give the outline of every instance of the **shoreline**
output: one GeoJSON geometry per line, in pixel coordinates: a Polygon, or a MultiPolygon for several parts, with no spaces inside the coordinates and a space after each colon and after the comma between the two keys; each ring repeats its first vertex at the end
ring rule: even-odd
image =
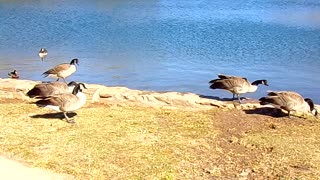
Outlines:
{"type": "MultiPolygon", "coordinates": [[[[87,96],[87,103],[101,103],[114,105],[127,106],[135,105],[149,107],[178,108],[183,108],[205,110],[213,108],[221,108],[232,109],[236,107],[238,109],[252,109],[261,107],[258,100],[246,98],[243,101],[243,105],[229,99],[221,99],[215,96],[205,96],[193,93],[187,92],[184,93],[171,91],[165,92],[140,90],[130,89],[126,87],[110,87],[98,84],[89,84],[85,83],[88,88],[83,91],[87,96]]],[[[0,98],[17,99],[25,101],[31,101],[33,100],[24,94],[36,84],[41,83],[41,81],[35,81],[23,79],[14,79],[6,78],[4,79],[0,79],[0,98]]]]}
{"type": "MultiPolygon", "coordinates": [[[[85,84],[87,88],[83,91],[87,96],[87,105],[94,103],[106,104],[109,106],[129,106],[152,107],[156,108],[179,109],[202,110],[207,110],[215,108],[220,108],[226,110],[230,109],[249,110],[256,114],[273,115],[279,110],[271,105],[261,105],[257,99],[252,99],[246,98],[242,100],[243,104],[240,104],[236,101],[231,101],[231,99],[220,99],[219,97],[211,96],[204,96],[188,92],[184,93],[178,92],[166,92],[150,91],[130,89],[126,87],[110,87],[98,84],[85,84]]],[[[34,101],[34,99],[30,98],[25,95],[27,91],[34,87],[35,84],[41,83],[41,81],[36,81],[21,79],[14,79],[6,78],[4,79],[0,79],[0,99],[15,99],[30,102],[34,101]]],[[[320,105],[315,104],[315,108],[320,112],[320,105]]],[[[301,115],[298,111],[297,116],[301,115]]]]}
{"type": "MultiPolygon", "coordinates": [[[[40,82],[25,80],[0,79],[0,101],[11,104],[1,104],[5,115],[7,110],[9,116],[4,115],[3,126],[3,138],[14,137],[22,137],[22,139],[7,140],[7,146],[14,146],[16,151],[7,150],[0,153],[0,166],[8,167],[0,176],[15,179],[23,177],[37,179],[74,179],[92,176],[99,177],[108,175],[98,172],[102,174],[88,174],[87,167],[76,172],[65,170],[76,165],[55,167],[53,162],[49,160],[56,156],[53,152],[57,153],[61,158],[59,162],[65,162],[77,151],[76,157],[85,157],[85,162],[104,162],[95,166],[99,167],[110,168],[108,172],[115,172],[117,176],[126,177],[133,173],[146,172],[144,168],[159,161],[152,159],[141,165],[141,169],[128,172],[122,170],[131,167],[130,161],[125,161],[127,156],[134,158],[140,163],[144,162],[145,154],[153,157],[155,153],[174,164],[170,167],[163,168],[163,172],[177,169],[177,173],[172,177],[183,177],[183,172],[188,171],[188,167],[175,164],[170,160],[173,156],[184,163],[193,163],[192,170],[192,177],[231,177],[230,174],[235,177],[270,177],[268,173],[275,167],[279,169],[293,166],[306,167],[303,163],[296,163],[296,158],[281,164],[277,164],[284,157],[292,157],[290,149],[303,142],[306,147],[313,147],[313,149],[302,149],[301,154],[308,152],[306,156],[299,156],[300,161],[310,158],[317,149],[316,138],[313,133],[318,128],[318,123],[300,118],[290,119],[285,115],[276,118],[259,115],[271,113],[259,113],[256,109],[246,110],[248,104],[254,107],[254,102],[235,106],[230,102],[211,99],[190,93],[142,91],[129,89],[124,87],[110,87],[94,84],[88,84],[88,89],[84,90],[88,99],[87,105],[82,109],[77,119],[77,126],[72,127],[68,124],[59,120],[55,113],[29,105],[34,100],[25,96],[24,92],[40,82]],[[121,148],[122,152],[112,154],[110,159],[105,159],[103,150],[98,153],[95,151],[89,152],[102,155],[95,158],[83,155],[80,149],[89,143],[98,142],[97,144],[90,144],[98,150],[102,142],[107,150],[113,147],[121,148]],[[213,164],[219,164],[219,168],[226,170],[216,176],[212,169],[217,166],[207,166],[202,164],[207,161],[213,164]],[[32,152],[41,159],[38,163],[33,163],[34,159],[28,159],[26,152],[32,152]],[[187,161],[188,157],[180,156],[191,152],[195,152],[192,156],[198,159],[187,161]],[[130,164],[122,169],[112,169],[123,162],[130,164]],[[165,144],[164,151],[154,151],[154,146],[159,146],[165,144]],[[80,146],[66,145],[69,141],[78,142],[80,146]],[[88,133],[101,140],[93,141],[88,137],[88,133]],[[146,148],[141,151],[135,151],[132,155],[132,149],[146,148]],[[20,146],[29,148],[28,151],[21,150],[20,146]],[[122,157],[123,161],[119,162],[113,160],[122,157]],[[234,167],[230,165],[229,159],[234,161],[234,167]],[[161,108],[175,108],[179,110],[169,110],[161,108]],[[42,141],[51,137],[53,141],[42,141]],[[74,150],[62,150],[65,148],[74,148],[74,150]],[[271,163],[265,172],[267,162],[271,163]],[[20,110],[24,112],[16,116],[20,110]],[[54,140],[58,136],[61,141],[54,140]],[[314,137],[314,141],[310,141],[310,137],[314,137]],[[265,153],[273,154],[265,157],[265,153]],[[181,144],[185,149],[178,148],[181,144]],[[16,146],[16,141],[22,143],[16,146]],[[246,162],[241,158],[246,156],[246,162]],[[213,111],[205,111],[213,108],[213,111]],[[196,114],[193,110],[199,110],[196,114]],[[260,141],[252,141],[258,138],[260,141]],[[290,141],[291,138],[298,141],[290,141]],[[129,146],[126,142],[132,142],[129,146]],[[15,169],[14,173],[9,169],[15,169]],[[41,156],[49,154],[52,156],[41,156]],[[215,159],[216,155],[221,157],[215,159]],[[27,142],[26,139],[33,139],[27,142]],[[300,141],[302,137],[305,141],[300,141]],[[137,106],[132,108],[128,106],[137,106]]],[[[309,174],[317,171],[316,162],[314,166],[306,166],[309,174]]],[[[279,174],[285,177],[285,172],[279,172],[279,174]]],[[[148,175],[141,173],[141,177],[148,175]]],[[[302,175],[300,170],[297,175],[302,175]]]]}

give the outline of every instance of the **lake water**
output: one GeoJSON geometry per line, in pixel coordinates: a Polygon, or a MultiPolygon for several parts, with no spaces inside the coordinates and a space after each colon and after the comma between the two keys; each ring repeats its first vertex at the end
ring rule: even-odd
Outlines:
{"type": "Polygon", "coordinates": [[[74,58],[78,58],[80,65],[77,72],[67,79],[91,83],[97,83],[109,86],[125,86],[133,89],[163,91],[191,92],[211,96],[230,97],[233,95],[221,90],[210,90],[208,81],[215,78],[218,73],[244,76],[253,81],[257,79],[267,79],[270,86],[266,87],[260,86],[257,92],[245,95],[247,97],[258,98],[266,94],[266,90],[294,90],[320,104],[320,1],[313,0],[209,0],[109,0],[77,1],[73,0],[65,1],[30,0],[23,2],[13,0],[9,1],[0,1],[0,77],[4,78],[8,72],[17,69],[22,79],[47,80],[40,75],[52,66],[62,63],[69,62],[74,58]],[[41,47],[48,48],[48,56],[43,63],[38,56],[38,52],[41,47]]]}

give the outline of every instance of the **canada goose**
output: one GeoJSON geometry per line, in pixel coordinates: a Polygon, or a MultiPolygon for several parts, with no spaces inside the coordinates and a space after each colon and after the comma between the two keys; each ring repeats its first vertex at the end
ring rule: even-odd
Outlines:
{"type": "Polygon", "coordinates": [[[56,80],[58,81],[60,77],[61,78],[67,83],[65,80],[65,78],[69,76],[75,72],[76,70],[76,64],[79,65],[78,63],[78,59],[74,59],[68,64],[69,63],[64,63],[56,66],[43,73],[44,77],[50,76],[59,78],[56,80]]]}
{"type": "Polygon", "coordinates": [[[44,58],[46,58],[46,57],[48,53],[46,49],[45,48],[41,48],[39,52],[39,56],[43,62],[44,58]]]}
{"type": "Polygon", "coordinates": [[[220,74],[218,75],[219,79],[215,79],[210,81],[209,83],[211,83],[210,88],[213,89],[223,89],[233,93],[233,99],[235,98],[235,94],[236,94],[239,101],[240,104],[241,102],[239,94],[254,92],[257,90],[259,84],[262,84],[268,86],[267,81],[268,80],[257,80],[251,83],[245,78],[236,76],[232,76],[220,74]]]}
{"type": "Polygon", "coordinates": [[[19,77],[17,70],[13,70],[13,72],[8,73],[8,76],[13,79],[18,79],[19,77]]]}
{"type": "Polygon", "coordinates": [[[36,105],[40,107],[44,107],[52,109],[59,112],[63,112],[64,116],[66,119],[68,123],[74,123],[74,121],[67,116],[67,112],[75,111],[76,110],[82,107],[86,102],[86,96],[82,91],[80,85],[81,85],[86,89],[85,85],[82,83],[78,83],[74,88],[72,93],[64,93],[55,95],[46,99],[37,101],[36,105]]]}
{"type": "Polygon", "coordinates": [[[63,82],[54,82],[37,84],[30,90],[27,92],[27,96],[28,96],[31,98],[45,98],[58,94],[65,93],[69,92],[70,94],[72,92],[74,88],[77,83],[73,81],[68,84],[66,84],[63,82]]]}
{"type": "Polygon", "coordinates": [[[314,115],[315,116],[317,115],[317,111],[314,107],[314,104],[312,100],[308,98],[304,99],[301,95],[295,92],[291,91],[278,91],[280,92],[268,91],[268,96],[260,98],[259,100],[261,105],[271,104],[280,106],[280,108],[285,110],[288,111],[288,117],[290,117],[290,112],[293,111],[300,111],[306,113],[310,113],[314,115]]]}

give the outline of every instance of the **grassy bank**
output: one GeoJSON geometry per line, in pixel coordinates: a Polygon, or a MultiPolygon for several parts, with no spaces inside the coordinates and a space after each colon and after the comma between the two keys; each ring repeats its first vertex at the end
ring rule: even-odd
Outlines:
{"type": "Polygon", "coordinates": [[[275,178],[305,178],[309,179],[319,177],[320,167],[320,126],[317,120],[310,120],[281,118],[274,118],[262,115],[248,114],[238,110],[223,111],[217,110],[204,111],[170,110],[150,108],[128,107],[110,107],[102,105],[90,105],[78,111],[75,117],[76,124],[71,125],[59,119],[61,115],[45,109],[40,109],[31,104],[17,103],[5,103],[0,105],[0,153],[5,156],[20,159],[34,166],[50,169],[62,173],[67,173],[73,175],[78,179],[108,179],[114,177],[122,179],[186,179],[231,178],[247,177],[256,179],[275,178]]]}

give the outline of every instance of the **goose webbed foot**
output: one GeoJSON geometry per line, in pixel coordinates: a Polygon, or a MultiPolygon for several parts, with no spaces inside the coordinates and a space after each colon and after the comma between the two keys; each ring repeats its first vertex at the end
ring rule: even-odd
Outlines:
{"type": "Polygon", "coordinates": [[[292,114],[291,116],[290,111],[288,111],[288,118],[291,119],[292,119],[292,114]]]}
{"type": "Polygon", "coordinates": [[[66,78],[62,78],[66,84],[68,84],[65,79],[66,78]]]}
{"type": "Polygon", "coordinates": [[[74,124],[76,122],[72,119],[70,119],[66,121],[68,122],[66,123],[74,124]]]}
{"type": "Polygon", "coordinates": [[[237,97],[240,105],[241,104],[242,104],[241,100],[239,95],[237,95],[237,97]]]}
{"type": "Polygon", "coordinates": [[[71,123],[71,124],[75,123],[75,121],[67,116],[67,112],[63,112],[64,115],[67,121],[67,123],[71,123]]]}

